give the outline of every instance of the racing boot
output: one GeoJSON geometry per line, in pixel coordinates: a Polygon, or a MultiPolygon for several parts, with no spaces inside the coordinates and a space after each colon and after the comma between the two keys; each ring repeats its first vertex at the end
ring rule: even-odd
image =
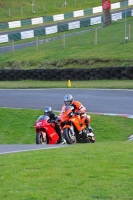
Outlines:
{"type": "Polygon", "coordinates": [[[58,131],[59,139],[57,143],[60,144],[66,144],[66,141],[62,135],[61,131],[62,130],[58,131]]]}
{"type": "Polygon", "coordinates": [[[64,137],[62,137],[60,144],[66,144],[66,139],[65,141],[64,137]]]}
{"type": "Polygon", "coordinates": [[[65,141],[64,137],[60,137],[62,138],[58,140],[58,144],[66,144],[66,139],[65,141]]]}

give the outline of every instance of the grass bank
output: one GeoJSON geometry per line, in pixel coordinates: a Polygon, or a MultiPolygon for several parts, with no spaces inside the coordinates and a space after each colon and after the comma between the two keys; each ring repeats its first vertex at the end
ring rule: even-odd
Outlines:
{"type": "MultiPolygon", "coordinates": [[[[133,47],[132,42],[133,44],[133,38],[131,37],[129,42],[125,42],[124,34],[124,29],[125,25],[124,20],[117,22],[113,22],[110,26],[102,28],[98,28],[98,26],[92,27],[87,27],[80,29],[76,29],[72,31],[65,33],[66,37],[61,31],[60,33],[51,35],[50,38],[55,37],[56,35],[57,39],[47,42],[48,37],[43,36],[44,43],[40,44],[37,52],[36,46],[29,47],[26,45],[24,49],[16,50],[13,54],[12,52],[8,52],[1,54],[0,59],[0,69],[21,69],[44,68],[90,68],[109,67],[124,66],[128,67],[133,66],[133,60],[132,55],[133,47]],[[97,40],[96,38],[96,29],[97,30],[97,40]],[[70,33],[69,37],[66,35],[70,33]],[[96,45],[96,40],[98,41],[96,45]]],[[[130,24],[130,30],[133,30],[133,24],[132,17],[127,19],[127,24],[130,24]]]]}
{"type": "MultiPolygon", "coordinates": [[[[43,114],[43,110],[39,110],[19,109],[10,109],[0,108],[1,127],[0,136],[0,143],[3,144],[35,144],[35,131],[33,127],[34,123],[38,117],[39,115],[43,114]]],[[[132,134],[132,119],[127,119],[120,117],[104,116],[91,114],[92,121],[91,124],[94,129],[96,135],[97,141],[126,141],[128,137],[128,136],[132,134]]]]}

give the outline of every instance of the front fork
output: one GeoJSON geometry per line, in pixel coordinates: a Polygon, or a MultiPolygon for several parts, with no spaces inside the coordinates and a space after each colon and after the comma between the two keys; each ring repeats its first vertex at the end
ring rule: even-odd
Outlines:
{"type": "Polygon", "coordinates": [[[75,134],[73,126],[71,126],[70,129],[71,135],[74,136],[75,134]]]}

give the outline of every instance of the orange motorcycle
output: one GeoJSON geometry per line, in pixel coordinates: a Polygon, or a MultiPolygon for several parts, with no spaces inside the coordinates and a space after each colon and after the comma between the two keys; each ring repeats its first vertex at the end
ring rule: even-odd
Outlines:
{"type": "MultiPolygon", "coordinates": [[[[67,105],[68,106],[63,106],[61,113],[58,115],[58,119],[60,124],[61,130],[62,128],[63,135],[65,139],[68,144],[73,144],[77,142],[84,143],[88,142],[89,143],[93,143],[95,142],[95,138],[94,133],[89,131],[89,128],[86,127],[85,120],[84,118],[81,118],[79,113],[75,113],[73,112],[74,108],[73,106],[69,106],[67,105]]],[[[88,114],[89,124],[90,122],[90,117],[88,114]]]]}

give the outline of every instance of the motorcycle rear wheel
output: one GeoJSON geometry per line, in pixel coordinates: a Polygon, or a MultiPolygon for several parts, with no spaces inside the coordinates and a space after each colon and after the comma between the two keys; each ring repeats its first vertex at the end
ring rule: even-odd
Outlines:
{"type": "Polygon", "coordinates": [[[36,135],[36,144],[48,144],[48,142],[47,137],[45,141],[44,140],[43,136],[42,138],[42,133],[40,132],[39,131],[36,135]]]}
{"type": "Polygon", "coordinates": [[[68,145],[69,144],[75,144],[76,142],[76,136],[75,135],[73,136],[69,128],[65,128],[63,131],[63,134],[65,139],[68,145]]]}
{"type": "Polygon", "coordinates": [[[77,143],[95,143],[95,136],[87,136],[87,134],[83,132],[81,133],[83,134],[78,134],[77,137],[77,143]]]}
{"type": "Polygon", "coordinates": [[[78,134],[77,139],[77,143],[91,143],[91,140],[88,138],[81,138],[78,134]]]}

